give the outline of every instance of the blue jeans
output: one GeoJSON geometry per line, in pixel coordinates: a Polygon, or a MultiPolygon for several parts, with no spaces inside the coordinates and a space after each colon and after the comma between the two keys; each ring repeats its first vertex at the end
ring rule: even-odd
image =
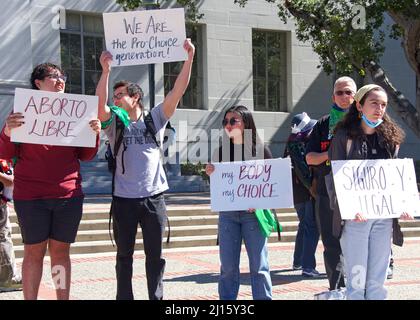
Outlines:
{"type": "Polygon", "coordinates": [[[268,261],[267,239],[261,232],[255,214],[244,211],[233,211],[231,212],[220,212],[219,217],[219,250],[221,265],[221,269],[218,287],[220,300],[233,300],[237,299],[240,283],[240,257],[242,240],[243,238],[249,259],[249,267],[250,271],[252,292],[254,300],[272,300],[272,286],[268,261]]]}
{"type": "Polygon", "coordinates": [[[295,248],[294,252],[293,265],[300,265],[304,269],[315,269],[316,265],[315,253],[319,239],[319,234],[316,223],[315,218],[314,211],[314,207],[312,201],[309,201],[300,203],[294,205],[299,219],[299,223],[298,230],[295,242],[295,248]]]}
{"type": "Polygon", "coordinates": [[[388,293],[384,287],[384,283],[387,276],[387,270],[389,263],[391,249],[392,219],[373,219],[366,222],[358,222],[347,220],[345,223],[340,241],[344,259],[345,272],[347,277],[346,287],[347,289],[347,299],[352,300],[385,300],[388,293]]]}

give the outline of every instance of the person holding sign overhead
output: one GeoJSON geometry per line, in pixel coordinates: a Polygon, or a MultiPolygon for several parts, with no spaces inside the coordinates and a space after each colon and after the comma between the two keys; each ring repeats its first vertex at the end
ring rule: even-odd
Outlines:
{"type": "MultiPolygon", "coordinates": [[[[99,143],[100,123],[98,119],[89,122],[91,128],[96,134],[96,146],[92,148],[82,147],[60,146],[26,143],[14,143],[10,141],[11,131],[21,126],[25,120],[22,113],[11,113],[0,135],[0,158],[12,159],[16,157],[13,198],[24,244],[24,255],[22,267],[23,289],[24,299],[32,300],[37,299],[43,268],[43,260],[48,247],[51,260],[51,270],[56,290],[57,299],[69,300],[71,277],[70,244],[74,243],[82,214],[83,194],[81,185],[80,162],[90,160],[96,155],[99,143]]],[[[64,93],[66,77],[60,67],[51,63],[44,63],[35,67],[31,75],[31,80],[32,89],[54,92],[64,93]]]]}
{"type": "Polygon", "coordinates": [[[132,280],[133,266],[133,256],[138,225],[141,225],[146,261],[146,272],[149,300],[159,300],[163,298],[163,276],[165,265],[165,260],[162,256],[162,238],[164,234],[167,217],[163,192],[167,190],[168,186],[161,158],[161,152],[155,137],[151,133],[148,126],[153,123],[156,135],[163,141],[163,134],[167,123],[176,111],[177,106],[189,83],[194,55],[195,48],[190,39],[186,39],[183,46],[188,55],[171,91],[167,95],[163,102],[154,107],[146,117],[142,103],[143,93],[141,89],[137,84],[126,81],[119,81],[114,86],[113,99],[115,106],[110,107],[106,104],[108,95],[108,84],[113,56],[105,50],[100,57],[102,73],[96,92],[99,97],[99,118],[102,122],[102,126],[109,139],[114,154],[115,162],[112,205],[111,209],[113,220],[113,231],[117,246],[116,268],[117,286],[117,292],[116,299],[121,300],[133,300],[132,280]],[[119,141],[120,147],[116,147],[119,141]]]}
{"type": "MultiPolygon", "coordinates": [[[[350,300],[360,300],[366,299],[382,300],[387,298],[387,292],[384,286],[390,257],[392,236],[394,244],[402,246],[403,238],[397,219],[386,218],[382,219],[365,219],[363,212],[358,212],[353,220],[346,220],[341,230],[342,223],[335,223],[334,235],[341,235],[340,242],[344,258],[345,272],[347,277],[346,286],[347,290],[346,297],[350,300]]],[[[397,157],[399,147],[404,138],[404,132],[386,113],[388,98],[384,89],[376,84],[362,86],[357,92],[348,113],[341,122],[337,124],[332,142],[329,151],[329,159],[334,160],[392,159],[397,157]]],[[[338,207],[334,211],[334,220],[341,220],[338,207]]],[[[406,213],[401,213],[401,219],[408,219],[412,218],[406,213]]]]}
{"type": "MultiPolygon", "coordinates": [[[[218,288],[220,300],[236,300],[238,295],[240,280],[240,272],[239,268],[242,238],[248,254],[253,300],[272,300],[272,285],[268,260],[267,239],[260,230],[259,224],[254,209],[251,208],[247,211],[225,211],[219,213],[219,252],[221,264],[218,288]]],[[[212,158],[212,162],[223,162],[242,161],[254,159],[271,159],[272,155],[269,149],[260,141],[252,114],[245,106],[232,106],[225,112],[222,123],[224,131],[229,139],[228,143],[219,147],[215,152],[212,158]],[[250,135],[251,139],[247,141],[250,135]]],[[[215,165],[208,163],[205,170],[207,175],[211,176],[215,169],[215,165]]],[[[226,138],[221,140],[226,142],[226,138]]]]}

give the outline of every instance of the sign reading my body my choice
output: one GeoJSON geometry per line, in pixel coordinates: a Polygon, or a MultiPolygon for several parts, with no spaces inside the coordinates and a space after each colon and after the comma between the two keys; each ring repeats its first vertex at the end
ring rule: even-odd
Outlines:
{"type": "Polygon", "coordinates": [[[412,216],[420,216],[420,203],[413,161],[412,159],[392,159],[388,160],[365,160],[331,161],[336,193],[342,219],[354,219],[358,212],[368,219],[379,219],[399,217],[402,213],[406,212],[412,216]]]}
{"type": "Polygon", "coordinates": [[[104,13],[103,17],[106,47],[109,52],[113,55],[113,66],[122,66],[146,64],[180,61],[187,61],[187,54],[183,48],[183,44],[186,37],[184,11],[183,7],[175,9],[148,10],[112,13],[104,13]]]}
{"type": "Polygon", "coordinates": [[[256,209],[293,208],[293,195],[290,157],[284,159],[273,159],[238,162],[234,162],[214,163],[215,169],[211,176],[210,190],[211,192],[211,207],[212,211],[226,211],[247,210],[251,208],[256,209]]]}
{"type": "Polygon", "coordinates": [[[90,147],[95,147],[96,141],[96,134],[89,125],[90,120],[97,119],[98,115],[98,97],[94,96],[58,93],[46,91],[17,88],[15,91],[14,106],[14,112],[19,112],[23,114],[24,118],[24,123],[21,127],[16,128],[11,131],[11,141],[28,143],[52,145],[90,147]]]}

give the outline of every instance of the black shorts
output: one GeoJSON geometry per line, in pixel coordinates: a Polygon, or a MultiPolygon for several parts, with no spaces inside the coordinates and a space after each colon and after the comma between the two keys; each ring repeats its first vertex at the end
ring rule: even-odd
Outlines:
{"type": "Polygon", "coordinates": [[[84,195],[79,197],[56,199],[19,200],[14,200],[14,205],[22,235],[23,242],[26,244],[37,244],[49,239],[53,239],[65,243],[74,243],[82,215],[83,210],[83,206],[84,195]]]}

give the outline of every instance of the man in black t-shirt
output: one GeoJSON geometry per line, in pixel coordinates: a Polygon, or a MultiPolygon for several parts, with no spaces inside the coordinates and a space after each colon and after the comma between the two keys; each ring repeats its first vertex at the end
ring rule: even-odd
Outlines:
{"type": "Polygon", "coordinates": [[[309,140],[306,150],[306,160],[313,170],[313,189],[316,193],[315,200],[315,214],[318,227],[324,247],[324,263],[331,290],[345,286],[343,278],[339,279],[339,273],[337,266],[340,260],[341,250],[339,240],[332,235],[332,221],[333,213],[330,207],[328,195],[325,184],[325,175],[329,173],[331,169],[330,163],[328,157],[328,150],[333,134],[334,127],[344,116],[354,100],[354,95],[357,90],[356,85],[353,79],[349,77],[341,77],[335,81],[332,99],[334,103],[329,114],[322,117],[315,126],[309,140]]]}

